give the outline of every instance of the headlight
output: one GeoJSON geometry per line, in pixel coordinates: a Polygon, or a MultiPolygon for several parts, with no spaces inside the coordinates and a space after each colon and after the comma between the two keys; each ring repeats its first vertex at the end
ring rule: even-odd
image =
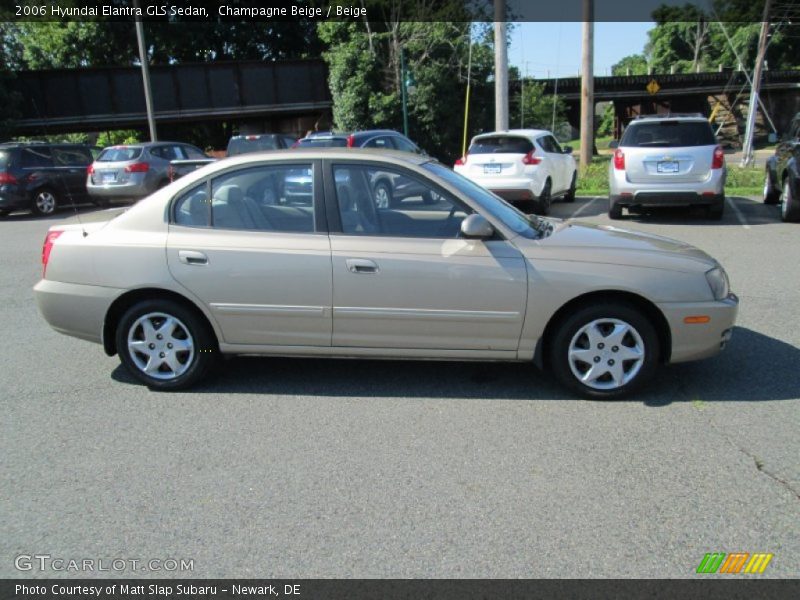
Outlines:
{"type": "Polygon", "coordinates": [[[729,281],[726,271],[720,266],[718,266],[705,273],[706,278],[710,287],[715,300],[720,300],[728,296],[730,291],[729,281]]]}

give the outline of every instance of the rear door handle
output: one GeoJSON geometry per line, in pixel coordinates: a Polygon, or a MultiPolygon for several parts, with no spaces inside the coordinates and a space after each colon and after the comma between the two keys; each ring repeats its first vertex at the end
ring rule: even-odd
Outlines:
{"type": "Polygon", "coordinates": [[[377,265],[374,261],[367,259],[358,259],[352,258],[350,259],[346,259],[346,264],[349,271],[358,274],[376,274],[379,270],[377,265]]]}
{"type": "Polygon", "coordinates": [[[178,254],[180,262],[190,265],[206,265],[208,262],[208,258],[203,252],[188,250],[180,250],[178,254]]]}

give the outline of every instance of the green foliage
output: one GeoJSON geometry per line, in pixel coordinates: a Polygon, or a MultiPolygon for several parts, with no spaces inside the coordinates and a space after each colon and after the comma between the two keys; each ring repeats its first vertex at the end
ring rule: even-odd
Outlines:
{"type": "Polygon", "coordinates": [[[139,131],[133,130],[111,130],[113,131],[103,132],[98,136],[96,143],[97,146],[104,147],[115,145],[133,144],[142,141],[143,136],[139,131]]]}
{"type": "Polygon", "coordinates": [[[524,82],[523,95],[517,94],[511,99],[510,115],[512,123],[514,120],[513,115],[519,115],[522,128],[551,129],[558,129],[566,120],[566,103],[562,97],[544,93],[544,84],[529,80],[524,82]]]}
{"type": "MultiPolygon", "coordinates": [[[[449,162],[461,154],[461,148],[470,28],[468,23],[440,21],[424,22],[408,22],[390,20],[383,22],[321,22],[318,26],[318,35],[328,48],[323,54],[329,68],[329,84],[334,103],[333,115],[335,127],[342,130],[388,128],[402,131],[401,51],[405,56],[407,69],[413,76],[416,89],[408,94],[409,136],[434,156],[449,162]]],[[[472,81],[469,136],[488,127],[491,104],[491,89],[488,80],[493,68],[492,48],[479,38],[472,47],[472,81]]]]}
{"type": "Polygon", "coordinates": [[[616,76],[626,76],[630,70],[630,75],[645,75],[648,71],[648,67],[647,60],[643,54],[635,54],[623,57],[622,59],[612,66],[612,74],[616,76]]]}
{"type": "Polygon", "coordinates": [[[615,112],[613,103],[609,102],[606,106],[602,117],[595,134],[599,137],[604,137],[612,135],[614,128],[615,112]]]}

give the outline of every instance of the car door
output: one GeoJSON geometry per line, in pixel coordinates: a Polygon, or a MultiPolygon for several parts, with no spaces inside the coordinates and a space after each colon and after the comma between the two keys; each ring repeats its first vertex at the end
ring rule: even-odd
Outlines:
{"type": "Polygon", "coordinates": [[[240,165],[200,183],[173,200],[167,245],[167,261],[173,277],[205,305],[222,330],[222,343],[261,346],[331,346],[331,258],[324,213],[321,207],[320,164],[312,161],[240,165]],[[285,182],[288,176],[306,171],[312,194],[287,198],[285,182]]]}
{"type": "Polygon", "coordinates": [[[325,170],[333,270],[333,345],[340,347],[403,349],[424,349],[431,353],[453,351],[480,351],[485,355],[515,353],[518,347],[527,294],[527,276],[525,262],[518,250],[505,239],[469,240],[460,237],[460,223],[472,211],[469,207],[421,175],[385,164],[332,161],[325,170]],[[371,186],[389,176],[399,185],[414,186],[428,192],[405,197],[385,208],[378,208],[371,186]]]}
{"type": "Polygon", "coordinates": [[[88,148],[84,148],[72,146],[53,146],[52,152],[54,171],[59,180],[61,190],[65,192],[67,201],[74,200],[85,200],[87,195],[86,186],[86,169],[93,160],[91,153],[88,148]]]}
{"type": "Polygon", "coordinates": [[[546,154],[549,163],[551,168],[552,190],[553,193],[559,193],[565,190],[569,185],[566,174],[567,168],[566,161],[566,157],[555,139],[552,135],[546,135],[538,139],[540,145],[546,154]]]}

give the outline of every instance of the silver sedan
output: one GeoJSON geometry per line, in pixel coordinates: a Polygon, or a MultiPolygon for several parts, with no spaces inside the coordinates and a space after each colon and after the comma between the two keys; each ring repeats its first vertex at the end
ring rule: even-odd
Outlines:
{"type": "Polygon", "coordinates": [[[155,390],[187,388],[209,373],[221,354],[245,354],[379,358],[525,361],[540,366],[583,397],[614,398],[630,393],[648,380],[660,364],[702,359],[719,353],[730,337],[738,306],[723,268],[702,250],[666,238],[618,229],[525,215],[491,193],[426,156],[364,150],[302,149],[247,155],[206,166],[169,185],[125,211],[97,212],[99,221],[55,225],[48,233],[43,247],[44,276],[34,289],[40,312],[55,330],[103,345],[109,355],[116,354],[135,377],[155,390]],[[373,187],[384,178],[421,190],[389,205],[378,203],[373,187]],[[301,174],[310,181],[309,194],[291,194],[286,183],[301,174]]]}

